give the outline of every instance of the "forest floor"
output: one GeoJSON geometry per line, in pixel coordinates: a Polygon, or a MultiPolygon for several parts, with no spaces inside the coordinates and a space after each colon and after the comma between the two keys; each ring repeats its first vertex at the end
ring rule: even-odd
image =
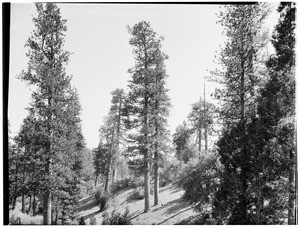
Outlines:
{"type": "MultiPolygon", "coordinates": [[[[172,185],[168,185],[160,189],[159,200],[159,205],[153,207],[153,195],[151,195],[150,200],[150,210],[148,213],[144,213],[144,199],[132,201],[128,201],[127,198],[135,189],[127,189],[123,190],[116,194],[109,204],[109,207],[106,211],[110,214],[114,209],[118,212],[122,213],[128,208],[130,212],[131,220],[132,224],[137,225],[168,225],[181,224],[185,221],[191,221],[197,217],[197,215],[193,210],[190,204],[182,198],[184,191],[181,189],[172,185]]],[[[82,217],[85,219],[85,223],[89,225],[90,218],[94,217],[97,224],[101,224],[103,217],[102,218],[103,212],[100,212],[99,207],[96,202],[94,196],[90,196],[80,200],[80,204],[79,209],[78,218],[82,217]]]]}

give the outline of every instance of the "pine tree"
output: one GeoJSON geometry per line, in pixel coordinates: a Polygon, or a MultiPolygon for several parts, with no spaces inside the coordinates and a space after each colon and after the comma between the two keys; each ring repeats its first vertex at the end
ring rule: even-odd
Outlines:
{"type": "Polygon", "coordinates": [[[180,162],[180,167],[182,167],[182,163],[184,159],[184,154],[187,149],[189,140],[190,140],[191,135],[191,131],[188,127],[186,122],[184,120],[183,124],[179,125],[175,130],[175,132],[173,135],[173,142],[175,146],[176,151],[176,155],[180,162]]]}
{"type": "Polygon", "coordinates": [[[197,138],[199,152],[201,153],[202,144],[201,141],[203,135],[204,135],[205,149],[205,151],[207,151],[208,145],[208,133],[212,133],[213,131],[213,118],[215,111],[215,107],[212,103],[208,102],[205,101],[200,99],[200,100],[192,105],[192,109],[189,114],[188,119],[192,127],[191,128],[191,132],[195,133],[197,138]],[[202,128],[204,131],[204,133],[202,133],[202,128]]]}
{"type": "Polygon", "coordinates": [[[267,63],[269,79],[261,90],[258,99],[258,103],[257,118],[254,118],[250,126],[252,130],[249,134],[255,146],[253,149],[258,154],[253,159],[257,178],[254,184],[258,187],[257,207],[256,220],[261,223],[272,224],[282,224],[285,218],[284,211],[288,210],[288,224],[296,224],[295,215],[295,159],[296,155],[295,140],[295,49],[295,3],[281,3],[278,8],[278,12],[280,12],[280,19],[273,34],[272,41],[276,53],[270,57],[267,63]],[[263,206],[265,201],[269,202],[268,207],[263,206]]]}
{"type": "Polygon", "coordinates": [[[229,38],[220,54],[220,61],[225,71],[213,73],[224,86],[224,89],[217,91],[216,95],[222,102],[221,118],[224,123],[224,132],[218,144],[221,157],[221,161],[225,167],[224,173],[224,178],[221,185],[226,185],[221,187],[217,194],[215,202],[215,212],[221,212],[221,206],[220,202],[228,203],[228,207],[223,213],[227,211],[230,217],[228,223],[231,224],[247,224],[251,223],[249,216],[247,212],[250,198],[248,192],[249,187],[248,182],[251,165],[249,162],[250,154],[248,148],[246,125],[255,114],[255,106],[253,104],[257,95],[257,91],[260,85],[261,74],[263,67],[261,60],[261,51],[266,43],[266,38],[265,34],[259,31],[263,31],[262,27],[262,23],[268,13],[268,8],[263,4],[254,4],[250,5],[229,5],[225,6],[225,11],[220,14],[221,18],[220,23],[224,26],[226,35],[229,38]],[[227,189],[234,192],[233,195],[226,195],[227,189]]]}
{"type": "Polygon", "coordinates": [[[155,66],[154,71],[155,82],[151,89],[151,93],[153,93],[153,99],[150,105],[150,113],[149,128],[152,133],[150,139],[152,145],[151,149],[154,155],[153,163],[154,173],[154,205],[158,205],[159,201],[159,166],[161,154],[162,152],[166,152],[168,149],[169,136],[169,132],[167,129],[167,118],[169,115],[169,109],[171,105],[170,103],[170,99],[167,93],[168,91],[165,86],[166,82],[167,75],[164,63],[166,56],[161,56],[164,58],[158,58],[155,66]]]}
{"type": "Polygon", "coordinates": [[[44,167],[42,177],[44,212],[43,218],[46,225],[51,225],[52,199],[56,196],[52,194],[62,188],[67,177],[61,177],[61,173],[68,176],[68,178],[72,178],[73,172],[69,167],[74,164],[73,156],[76,151],[74,148],[74,136],[72,130],[80,125],[79,113],[78,96],[70,84],[71,77],[67,76],[65,70],[65,66],[68,62],[70,53],[62,49],[64,42],[64,34],[67,29],[66,24],[66,20],[61,19],[60,10],[56,5],[51,3],[44,4],[36,3],[37,14],[33,19],[35,29],[27,41],[25,46],[29,49],[27,55],[29,60],[27,71],[23,71],[20,78],[36,88],[32,95],[32,103],[30,108],[34,113],[35,117],[39,120],[42,142],[40,145],[43,147],[41,156],[39,158],[42,162],[44,167]],[[61,179],[65,181],[60,182],[61,179]]]}
{"type": "Polygon", "coordinates": [[[18,134],[14,139],[16,148],[16,159],[18,159],[17,165],[19,172],[18,176],[18,181],[16,189],[19,194],[15,197],[22,196],[22,213],[25,213],[25,197],[29,195],[31,199],[32,194],[34,197],[41,189],[42,185],[40,184],[42,181],[41,177],[43,172],[40,171],[44,168],[43,167],[38,157],[41,156],[42,146],[41,147],[42,142],[40,127],[40,123],[34,116],[34,112],[30,111],[28,116],[24,119],[20,130],[18,134]]]}
{"type": "Polygon", "coordinates": [[[159,66],[167,57],[161,50],[161,43],[164,37],[158,37],[151,27],[149,22],[142,21],[131,27],[127,27],[131,37],[128,43],[133,46],[133,54],[136,62],[134,67],[128,70],[131,75],[131,79],[129,82],[129,88],[130,90],[128,96],[129,104],[127,105],[131,107],[130,113],[132,118],[131,127],[135,129],[138,133],[131,138],[136,144],[136,150],[143,155],[144,186],[145,194],[145,213],[149,211],[150,207],[149,199],[150,193],[150,181],[151,151],[151,138],[152,134],[150,125],[154,103],[156,91],[156,85],[157,78],[164,75],[159,76],[160,72],[156,72],[164,68],[159,66]]]}
{"type": "Polygon", "coordinates": [[[120,163],[121,157],[121,145],[124,140],[125,127],[124,122],[124,118],[125,98],[125,93],[123,89],[117,89],[111,92],[112,95],[111,106],[110,110],[109,115],[113,117],[116,125],[116,130],[115,135],[116,133],[115,146],[115,154],[112,161],[112,183],[115,181],[117,172],[117,165],[119,161],[120,163]]]}
{"type": "Polygon", "coordinates": [[[124,123],[124,113],[123,115],[125,103],[124,102],[125,98],[125,94],[123,89],[117,89],[112,92],[111,108],[110,106],[109,114],[104,118],[104,124],[100,128],[100,142],[98,147],[94,151],[94,162],[96,180],[95,183],[96,186],[98,176],[101,175],[105,176],[104,190],[107,191],[109,190],[109,185],[111,177],[113,182],[116,174],[117,164],[121,159],[121,145],[123,141],[125,128],[124,123]]]}

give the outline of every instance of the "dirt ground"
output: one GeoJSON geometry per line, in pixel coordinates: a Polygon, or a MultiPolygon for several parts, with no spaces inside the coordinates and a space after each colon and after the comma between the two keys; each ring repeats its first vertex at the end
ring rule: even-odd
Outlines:
{"type": "MultiPolygon", "coordinates": [[[[128,202],[127,197],[134,191],[133,189],[125,190],[117,194],[115,198],[111,202],[109,207],[106,211],[110,214],[115,208],[117,212],[124,212],[128,206],[128,208],[134,225],[173,225],[179,222],[188,218],[196,216],[196,214],[188,203],[182,199],[183,191],[182,189],[169,185],[160,189],[159,200],[159,205],[153,206],[154,199],[152,195],[150,198],[150,203],[151,207],[149,213],[144,213],[144,199],[141,200],[128,202]]],[[[102,220],[102,216],[103,212],[100,212],[98,207],[93,196],[89,197],[81,200],[80,204],[79,217],[84,217],[86,224],[90,224],[89,223],[90,218],[94,216],[96,219],[97,224],[101,224],[102,220]]]]}

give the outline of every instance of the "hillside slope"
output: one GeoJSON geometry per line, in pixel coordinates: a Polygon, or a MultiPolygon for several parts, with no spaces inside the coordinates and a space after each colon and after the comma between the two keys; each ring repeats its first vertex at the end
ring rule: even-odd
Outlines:
{"type": "MultiPolygon", "coordinates": [[[[110,203],[110,205],[106,212],[111,213],[115,207],[117,212],[124,212],[128,206],[128,208],[132,217],[132,223],[138,225],[150,225],[154,224],[159,225],[172,225],[180,222],[189,218],[195,217],[196,215],[191,206],[186,201],[182,199],[183,191],[182,189],[176,187],[169,185],[165,187],[160,189],[160,204],[156,206],[151,206],[149,213],[144,213],[144,200],[141,200],[129,202],[128,203],[127,198],[134,190],[132,189],[124,190],[116,195],[114,199],[110,203]]],[[[84,217],[86,224],[90,224],[89,223],[90,218],[94,216],[96,220],[97,224],[101,224],[102,220],[102,216],[103,212],[100,212],[98,207],[93,196],[80,200],[80,205],[78,217],[84,217]]],[[[150,199],[151,204],[153,205],[153,196],[151,196],[150,199]]]]}

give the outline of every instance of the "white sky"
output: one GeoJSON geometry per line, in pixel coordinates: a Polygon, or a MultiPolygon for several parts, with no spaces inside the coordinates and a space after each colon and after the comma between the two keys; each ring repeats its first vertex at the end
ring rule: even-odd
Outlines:
{"type": "MultiPolygon", "coordinates": [[[[149,21],[156,32],[166,38],[163,44],[163,51],[170,56],[166,63],[166,68],[169,75],[167,86],[170,90],[169,94],[173,106],[170,113],[169,124],[172,135],[178,124],[185,120],[190,110],[192,103],[196,102],[203,93],[203,77],[216,67],[213,63],[215,52],[223,42],[225,38],[221,35],[222,27],[216,23],[217,19],[216,13],[220,10],[218,5],[154,5],[150,4],[144,5],[132,4],[128,5],[96,4],[58,4],[61,10],[62,19],[67,19],[67,29],[64,49],[73,53],[66,69],[68,74],[73,75],[72,84],[77,87],[82,107],[81,117],[83,133],[88,147],[93,148],[97,146],[99,141],[98,130],[102,122],[103,117],[107,114],[110,107],[111,96],[110,92],[117,88],[122,88],[126,89],[130,76],[127,71],[134,63],[131,47],[128,42],[130,37],[126,29],[126,25],[132,26],[142,20],[149,21]]],[[[32,17],[36,12],[34,4],[26,3],[13,3],[11,15],[11,48],[10,71],[9,102],[9,113],[10,129],[13,135],[17,133],[27,113],[25,109],[29,105],[31,93],[30,87],[15,77],[26,69],[28,60],[25,55],[27,50],[23,47],[33,28],[32,17]]],[[[209,94],[213,92],[215,87],[212,83],[206,82],[207,99],[211,100],[209,94]]],[[[277,14],[275,10],[270,17],[270,29],[276,22],[277,14]]]]}

